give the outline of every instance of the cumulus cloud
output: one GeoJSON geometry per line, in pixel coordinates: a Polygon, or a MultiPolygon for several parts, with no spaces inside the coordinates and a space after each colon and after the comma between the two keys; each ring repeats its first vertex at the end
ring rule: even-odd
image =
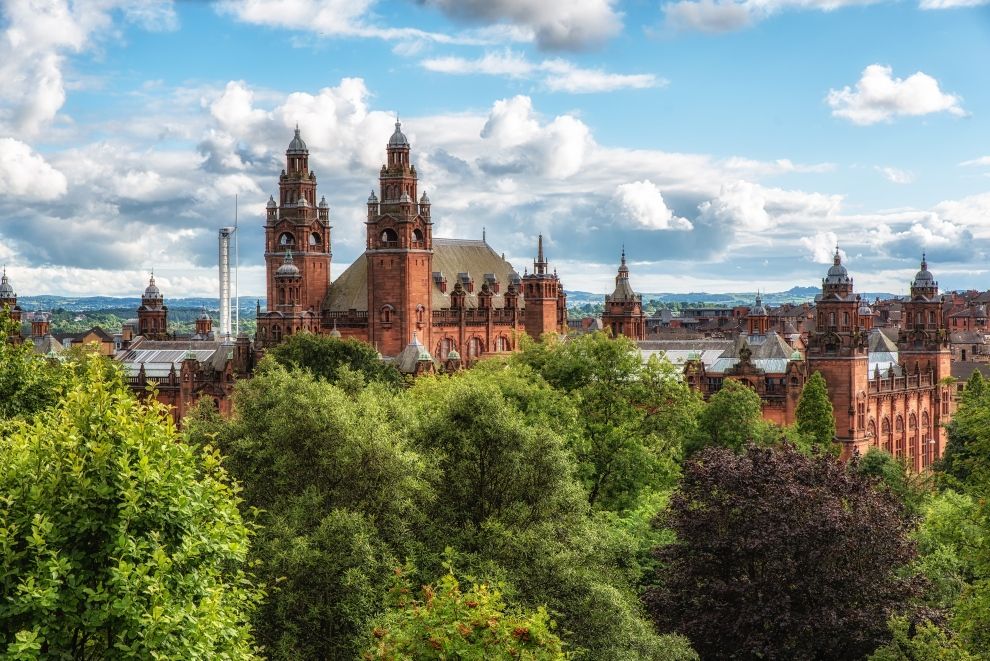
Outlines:
{"type": "Polygon", "coordinates": [[[693,224],[687,219],[675,216],[666,205],[660,190],[654,183],[648,180],[643,180],[617,185],[614,197],[620,216],[625,220],[640,228],[650,230],[693,230],[693,224]]]}
{"type": "MultiPolygon", "coordinates": [[[[800,240],[800,245],[808,252],[808,256],[811,261],[817,264],[832,264],[835,250],[838,243],[838,238],[835,232],[829,231],[815,233],[813,236],[803,237],[800,240]]],[[[840,257],[845,261],[845,252],[840,248],[840,257]]]]}
{"type": "Polygon", "coordinates": [[[531,32],[538,47],[549,50],[581,50],[597,46],[619,33],[622,28],[621,13],[616,10],[617,0],[419,0],[428,6],[435,7],[453,18],[475,23],[507,23],[531,32]]]}
{"type": "Polygon", "coordinates": [[[50,165],[43,157],[32,150],[28,145],[13,138],[0,138],[0,196],[6,196],[29,198],[35,200],[51,200],[59,197],[66,192],[67,182],[64,174],[50,165]]]}
{"type": "Polygon", "coordinates": [[[665,85],[666,81],[652,74],[618,74],[599,69],[588,69],[577,66],[571,62],[560,58],[549,59],[539,62],[531,62],[519,53],[508,49],[500,52],[487,52],[481,57],[472,59],[450,56],[423,59],[420,63],[423,68],[436,72],[461,75],[470,74],[492,75],[525,79],[538,79],[548,90],[572,93],[590,93],[614,91],[621,89],[643,89],[665,85]]]}
{"type": "Polygon", "coordinates": [[[65,102],[64,59],[66,54],[83,52],[111,23],[111,12],[116,9],[123,10],[125,18],[156,29],[169,29],[176,24],[170,0],[143,0],[136,2],[121,0],[106,0],[102,2],[69,2],[65,0],[16,0],[3,3],[0,10],[5,25],[0,36],[0,104],[0,130],[20,134],[34,135],[53,120],[65,102]]]}
{"type": "Polygon", "coordinates": [[[772,222],[766,208],[766,198],[761,187],[746,181],[738,181],[723,186],[718,196],[710,201],[703,202],[699,207],[701,217],[714,221],[729,228],[753,231],[761,231],[771,228],[772,222]]]}
{"type": "Polygon", "coordinates": [[[892,183],[899,184],[909,184],[914,182],[916,178],[914,173],[893,167],[885,166],[877,166],[876,170],[883,175],[883,177],[892,183]]]}
{"type": "Polygon", "coordinates": [[[957,116],[965,116],[960,97],[942,91],[936,79],[920,71],[904,79],[894,78],[891,67],[878,64],[867,66],[854,89],[847,86],[839,90],[830,90],[826,98],[834,116],[849,120],[858,125],[867,125],[890,121],[897,116],[918,116],[944,112],[957,116]]]}

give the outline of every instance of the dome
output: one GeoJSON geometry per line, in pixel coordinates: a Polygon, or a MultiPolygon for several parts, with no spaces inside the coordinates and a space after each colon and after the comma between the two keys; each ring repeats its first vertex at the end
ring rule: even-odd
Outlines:
{"type": "Polygon", "coordinates": [[[341,332],[334,325],[334,328],[330,331],[329,335],[331,338],[340,339],[342,336],[341,332]]]}
{"type": "Polygon", "coordinates": [[[0,299],[13,299],[16,295],[5,271],[3,273],[0,277],[0,299]]]}
{"type": "Polygon", "coordinates": [[[198,318],[198,320],[202,321],[206,321],[210,320],[210,317],[207,311],[204,309],[201,313],[198,318]]]}
{"type": "Polygon", "coordinates": [[[389,140],[388,145],[390,147],[408,147],[409,143],[406,137],[401,130],[401,123],[397,120],[395,124],[395,130],[389,140]]]}
{"type": "Polygon", "coordinates": [[[828,270],[825,280],[825,284],[849,284],[848,270],[841,264],[841,257],[837,246],[833,260],[833,264],[828,270]]]}
{"type": "Polygon", "coordinates": [[[162,298],[161,293],[158,287],[157,287],[153,273],[150,277],[149,284],[144,293],[144,298],[162,298]]]}
{"type": "Polygon", "coordinates": [[[327,202],[325,198],[325,196],[322,196],[319,205],[320,208],[329,208],[329,204],[327,202]]]}
{"type": "Polygon", "coordinates": [[[462,359],[459,353],[456,349],[451,349],[447,355],[447,360],[456,360],[458,361],[462,359]]]}
{"type": "Polygon", "coordinates": [[[272,195],[266,205],[267,209],[273,209],[277,208],[277,204],[274,200],[272,195]]]}
{"type": "Polygon", "coordinates": [[[308,149],[306,143],[302,140],[299,128],[297,123],[295,130],[294,136],[287,149],[288,152],[304,152],[308,153],[308,149]]]}
{"type": "Polygon", "coordinates": [[[308,204],[304,196],[301,196],[297,202],[297,206],[303,207],[307,207],[309,205],[308,204]]]}
{"type": "Polygon", "coordinates": [[[378,199],[374,191],[372,190],[368,198],[368,203],[370,204],[377,203],[378,199]]]}
{"type": "Polygon", "coordinates": [[[872,316],[873,312],[870,306],[864,301],[861,304],[858,311],[858,316],[872,316]]]}
{"type": "Polygon", "coordinates": [[[916,273],[913,284],[914,287],[935,287],[935,282],[933,274],[928,270],[926,258],[924,253],[921,264],[921,269],[916,273]]]}
{"type": "Polygon", "coordinates": [[[767,316],[768,314],[767,308],[763,305],[761,296],[757,294],[754,307],[750,311],[749,316],[767,316]]]}
{"type": "Polygon", "coordinates": [[[291,250],[287,250],[282,265],[276,270],[275,277],[296,277],[300,275],[300,270],[293,262],[291,250]]]}
{"type": "Polygon", "coordinates": [[[430,204],[430,200],[426,192],[427,191],[424,191],[420,199],[420,204],[430,204]]]}

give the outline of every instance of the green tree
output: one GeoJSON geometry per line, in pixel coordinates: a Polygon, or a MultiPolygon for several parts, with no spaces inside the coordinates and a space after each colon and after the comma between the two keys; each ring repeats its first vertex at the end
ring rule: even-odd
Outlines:
{"type": "Polygon", "coordinates": [[[907,466],[906,462],[900,461],[888,452],[878,447],[872,447],[853,464],[860,475],[874,478],[879,484],[888,489],[902,502],[909,514],[915,515],[920,513],[931,490],[931,480],[928,475],[916,473],[907,466]]]}
{"type": "Polygon", "coordinates": [[[762,405],[759,395],[751,388],[736,379],[726,379],[721,389],[711,397],[698,417],[698,432],[690,441],[688,448],[689,454],[710,446],[726,447],[740,452],[747,443],[763,440],[767,433],[767,425],[762,418],[762,405]]]}
{"type": "Polygon", "coordinates": [[[565,659],[564,646],[553,630],[554,624],[544,608],[529,612],[508,608],[499,589],[484,583],[474,584],[465,592],[451,570],[434,584],[424,585],[416,595],[402,568],[395,571],[396,581],[390,593],[389,609],[376,620],[368,637],[372,641],[361,658],[387,660],[410,659],[425,660],[464,659],[552,661],[565,659]]]}
{"type": "Polygon", "coordinates": [[[990,479],[990,410],[990,391],[979,371],[975,371],[968,381],[958,408],[947,428],[947,443],[942,458],[935,463],[935,468],[939,484],[944,488],[965,490],[971,486],[978,486],[990,479]]]}
{"type": "Polygon", "coordinates": [[[137,403],[109,362],[91,356],[58,405],[42,412],[33,421],[19,420],[6,427],[0,443],[0,651],[12,658],[253,658],[253,642],[248,623],[260,595],[244,571],[250,535],[237,510],[237,487],[228,480],[216,451],[199,452],[177,439],[163,406],[137,403]]]}
{"type": "Polygon", "coordinates": [[[796,411],[796,425],[799,433],[809,436],[818,447],[830,450],[835,449],[835,422],[832,405],[829,399],[825,380],[820,372],[816,371],[806,382],[802,390],[796,411]]]}
{"type": "Polygon", "coordinates": [[[879,648],[869,657],[869,661],[979,661],[980,657],[968,652],[960,639],[951,632],[928,621],[915,624],[906,616],[892,617],[889,625],[892,641],[879,648]]]}
{"type": "Polygon", "coordinates": [[[0,311],[0,421],[20,416],[29,416],[52,406],[60,400],[67,388],[70,371],[57,362],[35,354],[29,342],[15,345],[10,339],[18,332],[16,325],[10,318],[7,310],[3,307],[0,311]]]}
{"type": "Polygon", "coordinates": [[[381,357],[375,349],[365,342],[354,339],[339,339],[323,335],[304,332],[292,335],[268,352],[277,361],[287,368],[300,368],[310,370],[316,377],[332,382],[336,382],[345,368],[362,374],[367,382],[379,382],[398,387],[404,382],[402,375],[395,367],[382,361],[381,357]]]}
{"type": "Polygon", "coordinates": [[[251,380],[236,384],[233,416],[229,421],[202,415],[190,421],[187,432],[194,443],[215,442],[227,456],[228,469],[243,482],[245,505],[254,508],[260,529],[251,551],[258,564],[257,574],[267,587],[270,595],[254,618],[256,635],[273,659],[355,658],[363,647],[367,621],[378,613],[388,588],[387,575],[406,557],[417,558],[423,503],[431,497],[430,466],[406,441],[398,425],[404,414],[396,405],[394,390],[374,383],[353,394],[297,368],[290,370],[266,357],[251,380]]]}
{"type": "Polygon", "coordinates": [[[539,343],[524,341],[522,350],[512,361],[530,367],[556,389],[568,394],[581,413],[582,434],[570,444],[580,464],[579,473],[587,489],[590,504],[604,509],[619,510],[632,506],[642,491],[671,487],[676,481],[683,437],[693,432],[701,404],[698,396],[677,378],[676,371],[666,361],[654,360],[644,366],[634,342],[625,337],[611,338],[605,333],[592,333],[563,341],[550,337],[539,343]]]}

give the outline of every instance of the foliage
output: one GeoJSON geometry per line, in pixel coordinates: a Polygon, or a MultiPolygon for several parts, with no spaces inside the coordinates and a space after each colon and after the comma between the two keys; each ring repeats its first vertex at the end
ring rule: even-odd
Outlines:
{"type": "Polygon", "coordinates": [[[16,325],[9,317],[6,309],[0,309],[0,421],[20,416],[30,416],[52,406],[59,401],[67,389],[70,372],[59,363],[34,354],[30,343],[13,344],[9,339],[17,333],[16,325]]]}
{"type": "Polygon", "coordinates": [[[906,462],[897,459],[887,451],[877,447],[871,447],[855,464],[855,469],[862,475],[873,478],[898,497],[910,514],[914,515],[920,512],[931,489],[931,480],[929,475],[916,473],[907,466],[906,462]]]}
{"type": "Polygon", "coordinates": [[[979,371],[975,371],[968,381],[958,408],[947,428],[948,440],[942,458],[934,464],[940,486],[963,491],[970,487],[990,483],[990,390],[979,371]]]}
{"type": "Polygon", "coordinates": [[[465,592],[451,570],[434,584],[424,585],[415,596],[411,584],[402,568],[395,568],[395,585],[390,590],[390,607],[375,623],[370,633],[371,642],[361,658],[370,660],[427,659],[489,659],[493,661],[516,659],[536,661],[562,660],[566,658],[561,641],[553,631],[555,625],[544,608],[528,612],[508,608],[498,587],[482,583],[473,585],[465,592]]]}
{"type": "Polygon", "coordinates": [[[567,393],[581,412],[582,433],[570,444],[579,462],[580,476],[587,490],[590,504],[604,509],[619,510],[632,506],[641,492],[673,486],[677,478],[682,439],[694,433],[701,398],[680,380],[670,362],[654,359],[644,366],[634,343],[626,337],[611,338],[605,333],[591,333],[562,342],[552,337],[538,343],[524,340],[523,351],[514,357],[513,362],[531,367],[556,389],[567,393]]]}
{"type": "Polygon", "coordinates": [[[8,426],[0,444],[0,650],[15,658],[196,658],[241,659],[254,657],[248,619],[261,595],[244,573],[250,532],[239,516],[237,488],[229,482],[215,450],[200,453],[177,439],[163,406],[139,404],[124,386],[112,365],[96,356],[89,358],[59,404],[30,421],[20,420],[8,426]]]}
{"type": "Polygon", "coordinates": [[[233,418],[227,421],[200,415],[188,424],[189,439],[199,443],[213,439],[228,456],[229,470],[243,482],[246,505],[263,510],[256,514],[260,529],[251,553],[259,563],[258,574],[268,588],[269,597],[254,619],[257,637],[275,659],[354,658],[361,650],[366,622],[380,610],[387,588],[387,572],[408,555],[415,555],[416,528],[423,502],[431,497],[427,476],[431,469],[423,457],[411,448],[399,432],[393,394],[380,384],[372,384],[354,395],[298,369],[289,370],[266,357],[253,379],[236,384],[233,418]]]}
{"type": "Polygon", "coordinates": [[[832,404],[828,396],[827,387],[824,377],[817,370],[806,382],[802,390],[796,411],[796,422],[797,430],[802,434],[810,436],[818,447],[830,450],[835,449],[835,423],[832,404]]]}
{"type": "Polygon", "coordinates": [[[748,443],[763,440],[767,435],[768,424],[762,420],[762,405],[759,395],[751,388],[737,380],[726,379],[721,389],[711,397],[698,417],[698,431],[690,440],[687,448],[688,455],[710,446],[724,447],[739,451],[748,443]]]}
{"type": "Polygon", "coordinates": [[[961,641],[952,633],[928,621],[914,625],[906,616],[896,616],[890,619],[889,625],[892,641],[881,647],[869,657],[869,661],[978,661],[979,657],[968,652],[961,641]]]}
{"type": "Polygon", "coordinates": [[[337,381],[344,367],[362,374],[367,382],[378,382],[399,387],[403,382],[402,374],[393,366],[383,362],[376,350],[367,343],[354,339],[341,339],[304,332],[289,336],[286,340],[268,352],[276,361],[288,368],[309,369],[316,377],[332,382],[337,381]]]}
{"type": "Polygon", "coordinates": [[[929,496],[924,502],[920,524],[914,535],[918,543],[919,557],[914,568],[927,578],[926,602],[944,612],[951,608],[978,576],[975,560],[977,551],[987,540],[987,531],[982,527],[978,502],[969,495],[949,490],[929,496]]]}
{"type": "Polygon", "coordinates": [[[663,564],[658,585],[650,590],[646,600],[661,631],[678,631],[687,636],[703,658],[858,658],[872,651],[887,638],[886,619],[903,610],[918,592],[917,581],[902,577],[902,569],[916,556],[903,508],[892,494],[874,489],[870,481],[828,455],[806,456],[789,444],[765,448],[750,445],[741,455],[724,448],[708,448],[686,465],[681,487],[672,497],[669,511],[657,519],[657,525],[673,529],[677,542],[657,549],[658,558],[663,564]]]}

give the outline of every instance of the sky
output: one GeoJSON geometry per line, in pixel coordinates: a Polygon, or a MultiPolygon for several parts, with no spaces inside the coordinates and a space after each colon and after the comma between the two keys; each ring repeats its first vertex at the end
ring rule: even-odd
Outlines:
{"type": "Polygon", "coordinates": [[[777,291],[819,284],[837,245],[860,291],[905,292],[924,252],[942,289],[990,288],[990,0],[257,0],[211,2],[188,0],[0,0],[0,259],[19,295],[137,295],[153,270],[166,298],[217,295],[217,228],[240,221],[240,294],[263,294],[263,206],[273,191],[296,123],[309,147],[319,189],[331,206],[334,276],[363,251],[365,202],[376,181],[397,116],[410,140],[421,186],[431,197],[435,236],[486,239],[520,270],[532,264],[538,233],[567,290],[611,292],[621,249],[626,248],[634,289],[645,292],[777,291]]]}

